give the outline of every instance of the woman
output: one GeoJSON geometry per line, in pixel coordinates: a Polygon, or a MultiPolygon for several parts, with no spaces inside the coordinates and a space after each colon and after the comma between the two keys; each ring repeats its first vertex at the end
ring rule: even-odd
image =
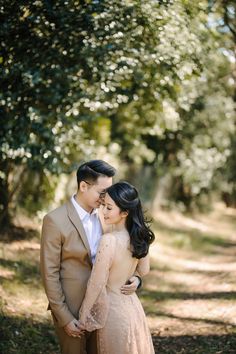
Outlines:
{"type": "Polygon", "coordinates": [[[153,354],[154,350],[144,311],[140,302],[136,294],[128,295],[123,295],[120,289],[123,284],[137,271],[140,276],[147,274],[149,270],[149,263],[148,252],[150,243],[154,241],[154,235],[145,222],[140,201],[137,191],[133,186],[126,182],[119,182],[108,188],[105,198],[105,203],[103,211],[105,223],[109,225],[113,225],[113,232],[102,236],[95,262],[80,311],[79,322],[79,328],[82,334],[84,330],[91,331],[98,329],[98,343],[99,353],[104,354],[153,354]]]}

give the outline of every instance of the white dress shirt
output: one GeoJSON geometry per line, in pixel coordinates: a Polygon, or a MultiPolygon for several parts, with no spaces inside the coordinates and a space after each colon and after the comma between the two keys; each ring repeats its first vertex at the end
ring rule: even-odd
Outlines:
{"type": "Polygon", "coordinates": [[[97,251],[98,246],[102,233],[102,229],[98,214],[98,210],[96,209],[93,210],[92,213],[88,213],[86,210],[81,207],[75,199],[75,195],[71,197],[71,199],[72,203],[76,210],[80,218],[84,228],[88,241],[90,248],[92,260],[93,264],[94,263],[97,251]]]}

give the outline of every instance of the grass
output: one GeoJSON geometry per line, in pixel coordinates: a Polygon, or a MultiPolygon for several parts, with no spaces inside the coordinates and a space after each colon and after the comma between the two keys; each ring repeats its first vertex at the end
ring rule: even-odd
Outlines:
{"type": "MultiPolygon", "coordinates": [[[[155,228],[157,236],[157,241],[151,249],[151,272],[144,280],[144,284],[139,294],[147,315],[155,346],[156,354],[229,354],[235,352],[236,342],[236,284],[235,279],[236,265],[235,261],[236,243],[235,227],[236,223],[236,211],[221,209],[209,215],[200,215],[193,217],[188,217],[178,214],[158,212],[155,218],[155,228]]],[[[23,228],[19,229],[15,228],[13,240],[9,241],[9,237],[5,234],[1,237],[0,252],[0,353],[7,354],[15,353],[20,354],[59,354],[59,349],[50,315],[47,311],[47,300],[42,287],[39,272],[39,235],[36,231],[23,228]]]]}
{"type": "Polygon", "coordinates": [[[42,288],[39,270],[39,234],[35,232],[31,232],[26,239],[22,230],[13,239],[12,243],[4,234],[4,242],[0,242],[0,293],[1,297],[0,308],[0,353],[7,354],[17,353],[18,354],[59,354],[59,349],[49,313],[46,311],[47,307],[47,300],[42,288]]]}
{"type": "Polygon", "coordinates": [[[52,326],[50,321],[41,322],[30,317],[17,314],[16,316],[8,315],[1,313],[0,320],[2,329],[0,333],[0,352],[4,354],[10,354],[14,353],[21,354],[39,354],[48,353],[55,354],[59,352],[54,333],[52,326]]]}

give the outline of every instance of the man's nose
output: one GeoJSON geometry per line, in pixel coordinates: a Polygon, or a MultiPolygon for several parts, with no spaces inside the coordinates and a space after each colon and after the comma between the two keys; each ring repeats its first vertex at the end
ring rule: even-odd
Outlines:
{"type": "Polygon", "coordinates": [[[104,197],[102,197],[100,196],[99,200],[103,206],[105,204],[104,197]]]}

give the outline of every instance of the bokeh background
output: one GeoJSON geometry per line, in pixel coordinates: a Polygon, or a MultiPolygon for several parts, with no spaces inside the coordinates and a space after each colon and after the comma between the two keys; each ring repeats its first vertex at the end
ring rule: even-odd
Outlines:
{"type": "Polygon", "coordinates": [[[152,270],[140,293],[150,324],[157,353],[233,353],[236,343],[235,337],[236,291],[235,276],[236,224],[236,3],[232,0],[187,1],[127,0],[100,0],[69,1],[56,0],[16,1],[0,0],[0,73],[1,81],[0,104],[0,313],[0,348],[4,354],[59,353],[49,316],[46,312],[46,299],[41,286],[38,265],[40,225],[44,214],[62,203],[76,191],[75,170],[81,162],[95,158],[104,159],[118,169],[117,179],[127,179],[139,189],[145,209],[152,218],[157,240],[152,249],[152,270]]]}

